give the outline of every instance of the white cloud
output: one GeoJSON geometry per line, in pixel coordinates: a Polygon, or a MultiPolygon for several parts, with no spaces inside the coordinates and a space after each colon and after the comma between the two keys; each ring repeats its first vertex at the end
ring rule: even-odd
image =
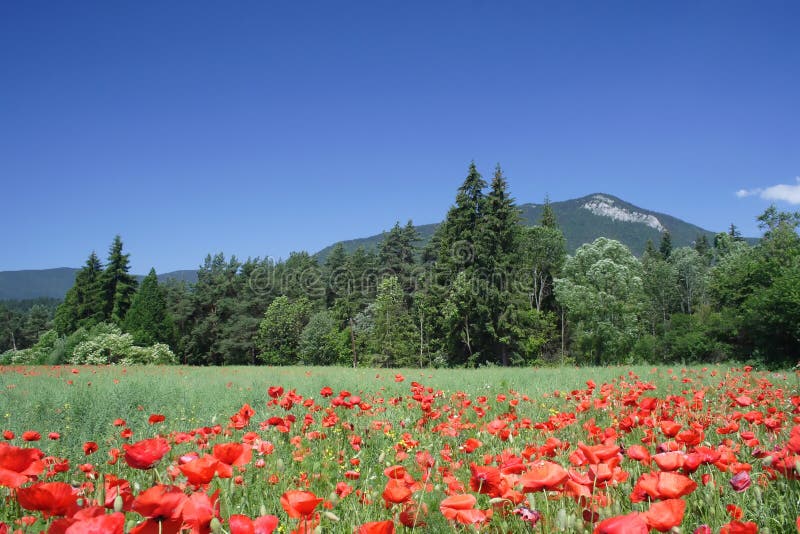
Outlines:
{"type": "Polygon", "coordinates": [[[761,194],[761,198],[769,200],[780,200],[785,201],[791,204],[800,204],[800,176],[795,179],[797,183],[793,185],[780,184],[766,188],[761,194]]]}
{"type": "Polygon", "coordinates": [[[761,199],[783,201],[793,204],[800,204],[800,177],[797,177],[795,185],[785,184],[779,184],[765,188],[741,189],[735,193],[738,198],[743,198],[758,195],[761,199]]]}
{"type": "Polygon", "coordinates": [[[743,189],[741,189],[736,192],[736,196],[739,198],[743,198],[759,194],[762,191],[759,189],[753,189],[749,190],[743,189]]]}

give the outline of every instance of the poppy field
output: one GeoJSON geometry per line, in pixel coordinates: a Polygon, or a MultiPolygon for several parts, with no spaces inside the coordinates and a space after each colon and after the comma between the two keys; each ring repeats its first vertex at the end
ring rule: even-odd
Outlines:
{"type": "Polygon", "coordinates": [[[696,533],[800,532],[800,376],[795,372],[766,372],[744,367],[630,367],[541,369],[413,370],[311,368],[63,367],[0,367],[0,533],[254,533],[529,532],[622,533],[673,532],[696,533]]]}

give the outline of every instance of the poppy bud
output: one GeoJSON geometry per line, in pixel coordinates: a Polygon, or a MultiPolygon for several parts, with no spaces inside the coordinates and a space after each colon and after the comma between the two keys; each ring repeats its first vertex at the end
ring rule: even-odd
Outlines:
{"type": "Polygon", "coordinates": [[[333,513],[329,511],[325,511],[324,513],[323,511],[323,515],[332,521],[337,522],[341,519],[338,516],[333,513]]]}
{"type": "Polygon", "coordinates": [[[556,523],[560,531],[564,531],[567,530],[568,523],[566,510],[564,508],[560,508],[557,513],[556,519],[556,523]]]}
{"type": "Polygon", "coordinates": [[[222,526],[218,518],[214,517],[211,519],[210,526],[209,524],[210,529],[214,534],[218,534],[222,532],[222,526]]]}
{"type": "Polygon", "coordinates": [[[378,461],[379,463],[383,463],[385,459],[385,454],[386,453],[382,452],[381,453],[379,456],[378,461]]]}
{"type": "Polygon", "coordinates": [[[283,460],[280,458],[279,457],[276,461],[276,470],[280,472],[282,472],[285,470],[285,466],[283,460]]]}
{"type": "Polygon", "coordinates": [[[116,513],[122,512],[124,504],[122,496],[119,493],[115,498],[113,504],[113,505],[114,512],[118,512],[116,513]]]}
{"type": "Polygon", "coordinates": [[[129,532],[134,529],[137,525],[137,522],[134,520],[132,519],[128,521],[125,530],[125,532],[129,532]]]}
{"type": "Polygon", "coordinates": [[[771,455],[769,456],[765,456],[762,460],[762,464],[767,467],[771,466],[774,460],[772,456],[771,455]]]}
{"type": "Polygon", "coordinates": [[[260,516],[264,516],[267,515],[267,510],[264,504],[262,503],[260,506],[260,511],[259,509],[260,516]]]}

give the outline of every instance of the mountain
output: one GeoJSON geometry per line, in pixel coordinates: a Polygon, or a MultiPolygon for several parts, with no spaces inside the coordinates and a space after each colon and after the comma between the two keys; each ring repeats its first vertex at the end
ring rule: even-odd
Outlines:
{"type": "MultiPolygon", "coordinates": [[[[689,246],[701,235],[705,235],[711,244],[716,233],[702,228],[666,214],[655,212],[641,208],[608,194],[596,193],[580,198],[550,203],[566,239],[569,252],[573,252],[581,245],[602,236],[620,241],[628,246],[636,256],[640,256],[644,250],[648,239],[652,240],[657,248],[663,231],[670,230],[673,247],[689,246]]],[[[383,233],[371,236],[341,242],[347,251],[351,252],[361,246],[367,249],[376,249],[383,240],[383,233]]],[[[519,206],[524,224],[531,226],[537,224],[541,216],[543,204],[526,203],[519,206]]],[[[438,223],[417,226],[423,243],[427,242],[438,227],[438,223]]],[[[317,257],[322,262],[335,244],[318,251],[317,257]]]]}
{"type": "MultiPolygon", "coordinates": [[[[65,267],[60,268],[36,270],[0,271],[0,300],[13,300],[32,299],[42,297],[62,299],[74,282],[78,269],[65,267]]],[[[158,275],[159,282],[163,282],[170,279],[183,280],[192,283],[197,280],[197,270],[180,270],[158,275]]],[[[141,281],[145,276],[137,275],[137,279],[141,281]]]]}
{"type": "MultiPolygon", "coordinates": [[[[643,253],[647,240],[651,239],[657,247],[664,231],[669,230],[674,248],[691,245],[699,235],[705,235],[712,244],[715,233],[668,215],[640,208],[609,194],[597,193],[580,198],[550,203],[567,241],[568,251],[573,252],[581,245],[602,236],[618,240],[627,245],[637,256],[643,253]]],[[[77,269],[71,268],[40,270],[10,271],[0,272],[0,300],[14,300],[44,297],[62,298],[73,284],[77,269]]],[[[384,237],[384,233],[341,242],[350,253],[362,245],[367,249],[377,249],[384,237]]],[[[531,226],[537,224],[541,216],[543,205],[527,203],[519,206],[525,224],[531,226]]],[[[175,279],[196,282],[197,270],[182,270],[159,275],[159,280],[175,279]]],[[[437,223],[417,226],[422,239],[420,246],[427,242],[438,227],[437,223]]],[[[334,244],[318,252],[316,256],[319,261],[324,261],[334,244]]]]}

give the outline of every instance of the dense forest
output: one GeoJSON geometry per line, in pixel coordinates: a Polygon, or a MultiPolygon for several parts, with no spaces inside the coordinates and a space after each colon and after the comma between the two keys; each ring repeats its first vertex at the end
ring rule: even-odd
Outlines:
{"type": "Polygon", "coordinates": [[[0,304],[0,363],[182,363],[194,365],[258,364],[291,365],[450,366],[709,362],[735,360],[775,367],[795,365],[800,349],[800,213],[779,212],[773,205],[757,218],[764,235],[755,246],[746,243],[734,226],[711,241],[701,234],[691,247],[673,248],[669,232],[637,258],[619,241],[599,237],[568,256],[565,239],[547,202],[538,225],[525,227],[499,165],[489,185],[472,164],[443,223],[423,247],[412,222],[386,232],[377,253],[361,248],[348,253],[340,243],[321,262],[306,252],[296,252],[282,262],[209,255],[201,266],[196,285],[176,280],[160,284],[154,270],[139,284],[129,273],[129,260],[117,235],[105,264],[92,252],[61,305],[52,301],[0,304]]]}

